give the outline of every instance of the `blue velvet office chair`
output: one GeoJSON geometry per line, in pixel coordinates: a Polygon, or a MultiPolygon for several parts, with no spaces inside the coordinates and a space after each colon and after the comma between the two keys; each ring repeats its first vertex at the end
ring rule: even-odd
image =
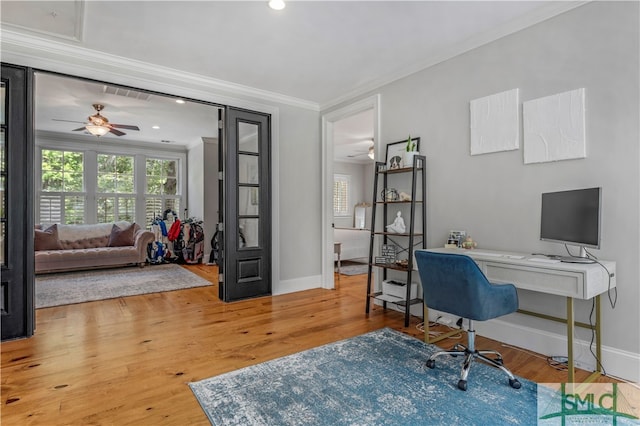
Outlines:
{"type": "Polygon", "coordinates": [[[516,289],[513,284],[498,285],[490,283],[478,266],[470,257],[459,254],[449,254],[429,252],[424,250],[417,250],[415,255],[427,307],[468,319],[468,346],[457,344],[449,351],[438,351],[425,362],[428,368],[435,369],[435,359],[441,355],[465,356],[464,362],[458,386],[462,390],[467,390],[467,377],[473,360],[478,359],[502,370],[509,378],[509,385],[518,390],[521,385],[511,372],[503,366],[503,361],[499,352],[490,350],[476,350],[475,345],[475,332],[473,321],[484,321],[514,312],[518,309],[518,301],[516,289]],[[490,354],[496,357],[486,357],[490,354]]]}

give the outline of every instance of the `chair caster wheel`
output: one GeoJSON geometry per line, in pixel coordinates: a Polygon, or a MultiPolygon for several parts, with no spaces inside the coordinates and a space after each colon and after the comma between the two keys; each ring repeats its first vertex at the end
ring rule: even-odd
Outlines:
{"type": "Polygon", "coordinates": [[[432,360],[430,359],[426,361],[426,366],[431,369],[435,368],[435,360],[432,360]]]}
{"type": "Polygon", "coordinates": [[[520,389],[521,387],[521,383],[516,379],[509,379],[509,383],[512,388],[516,389],[520,389]]]}
{"type": "Polygon", "coordinates": [[[463,391],[466,391],[467,389],[467,381],[465,380],[459,380],[458,384],[458,388],[463,391]]]}

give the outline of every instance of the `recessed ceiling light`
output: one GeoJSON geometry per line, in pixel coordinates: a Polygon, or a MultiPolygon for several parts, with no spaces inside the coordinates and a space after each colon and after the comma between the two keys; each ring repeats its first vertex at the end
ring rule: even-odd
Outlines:
{"type": "Polygon", "coordinates": [[[286,5],[284,1],[282,0],[270,0],[268,3],[269,7],[275,10],[280,10],[284,9],[286,5]]]}
{"type": "Polygon", "coordinates": [[[151,127],[153,128],[151,129],[157,129],[155,130],[160,129],[160,126],[156,125],[155,125],[151,127]]]}
{"type": "Polygon", "coordinates": [[[180,99],[176,99],[176,103],[180,104],[184,104],[185,102],[184,100],[180,99]]]}

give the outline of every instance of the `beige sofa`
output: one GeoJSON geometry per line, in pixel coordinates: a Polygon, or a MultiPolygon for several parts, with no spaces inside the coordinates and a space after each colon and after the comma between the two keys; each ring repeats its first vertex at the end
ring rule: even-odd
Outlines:
{"type": "Polygon", "coordinates": [[[36,274],[43,273],[133,265],[145,266],[147,255],[147,245],[153,241],[155,235],[150,231],[142,230],[136,223],[123,222],[83,225],[66,225],[56,224],[49,226],[43,226],[35,230],[35,270],[36,274]]]}

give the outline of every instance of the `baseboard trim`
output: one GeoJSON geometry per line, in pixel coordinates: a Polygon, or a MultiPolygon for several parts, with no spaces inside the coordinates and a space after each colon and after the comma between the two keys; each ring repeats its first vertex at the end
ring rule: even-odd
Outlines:
{"type": "MultiPolygon", "coordinates": [[[[507,344],[526,349],[542,354],[567,356],[567,339],[565,335],[550,332],[520,325],[513,324],[499,319],[475,323],[478,334],[507,344]]],[[[640,382],[640,354],[636,354],[615,348],[602,345],[602,358],[601,362],[607,374],[616,377],[636,383],[640,382]]],[[[575,339],[574,349],[575,363],[576,367],[589,371],[595,371],[596,362],[590,351],[590,341],[575,339]]],[[[595,352],[595,342],[592,350],[595,352]]]]}
{"type": "Polygon", "coordinates": [[[322,275],[317,275],[315,276],[302,277],[298,278],[289,280],[282,280],[278,282],[273,284],[272,291],[272,295],[278,295],[301,291],[318,288],[322,288],[322,275]]]}
{"type": "MultiPolygon", "coordinates": [[[[524,349],[548,356],[567,356],[567,339],[565,335],[516,324],[499,319],[495,319],[490,321],[474,322],[475,327],[478,335],[496,340],[515,347],[524,349]]],[[[640,384],[640,354],[630,352],[607,346],[602,345],[602,364],[606,373],[613,377],[640,384]]],[[[575,339],[574,346],[575,366],[588,371],[595,371],[595,360],[589,349],[590,341],[575,339]]],[[[441,324],[454,324],[459,318],[449,314],[429,309],[429,321],[435,321],[439,316],[441,324]]],[[[593,350],[595,353],[595,342],[593,350]]]]}

